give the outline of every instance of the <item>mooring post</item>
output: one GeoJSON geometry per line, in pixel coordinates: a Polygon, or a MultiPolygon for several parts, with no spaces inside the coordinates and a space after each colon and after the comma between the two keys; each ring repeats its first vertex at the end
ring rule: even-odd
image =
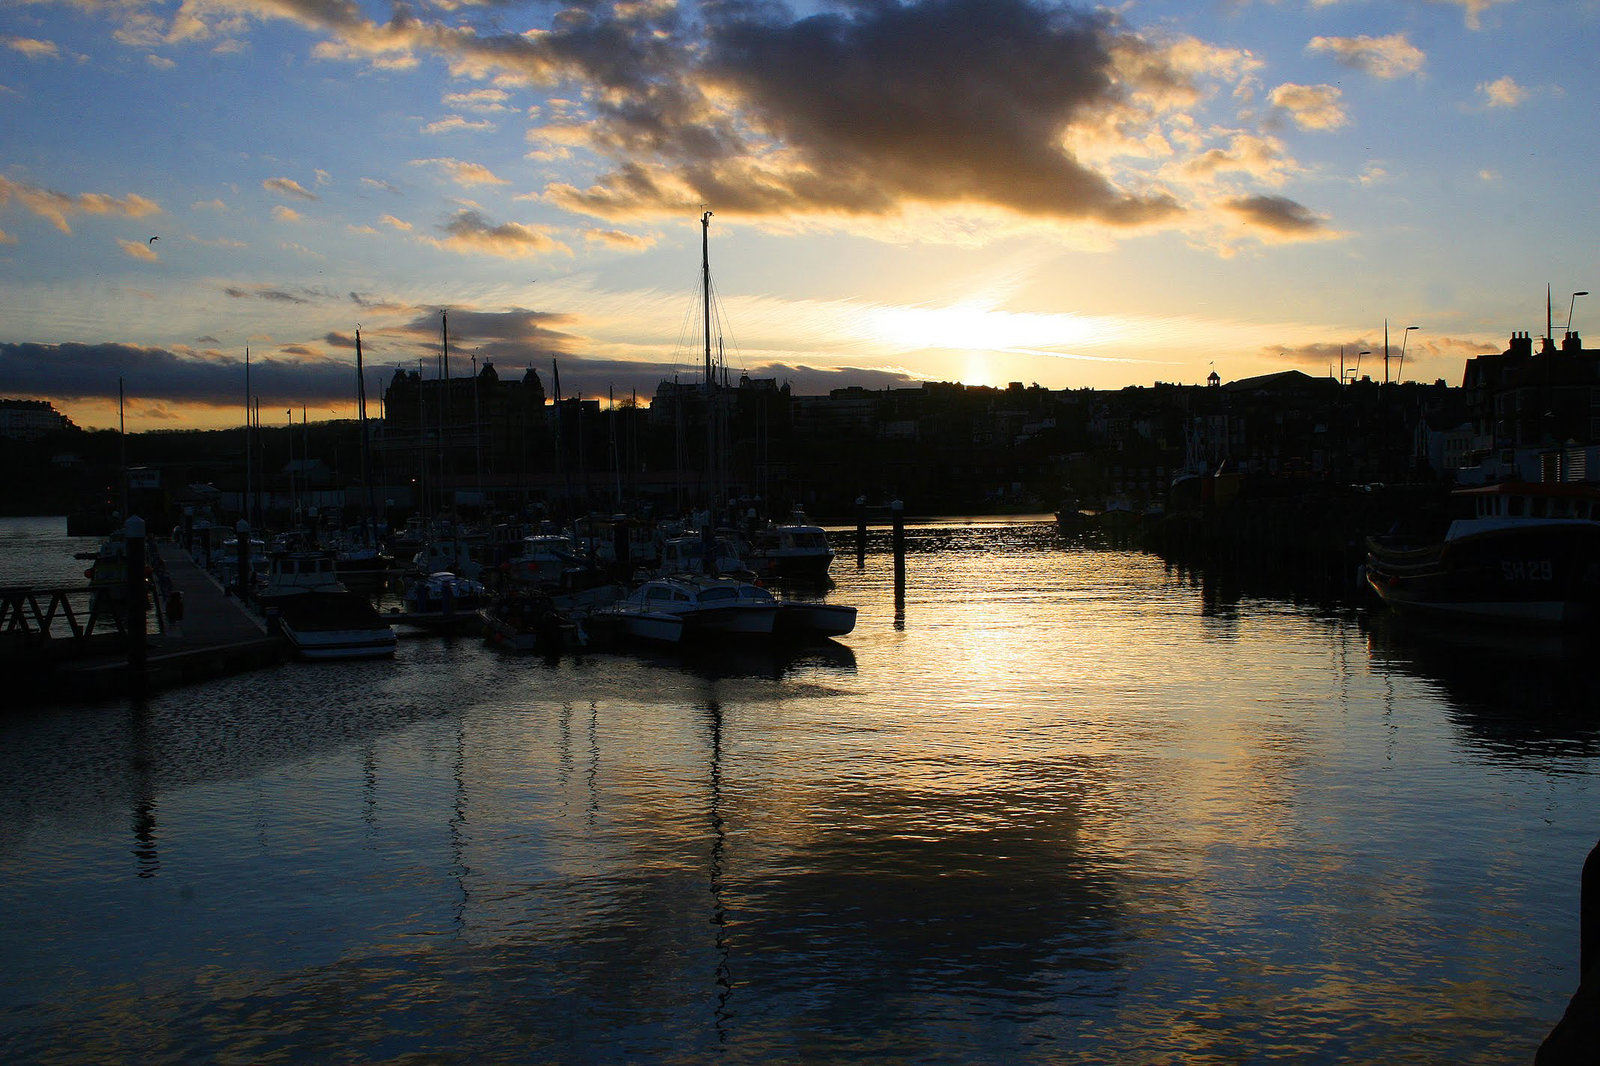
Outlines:
{"type": "Polygon", "coordinates": [[[867,523],[867,506],[865,496],[858,496],[855,502],[856,512],[856,560],[858,569],[864,568],[866,549],[867,523]]]}
{"type": "Polygon", "coordinates": [[[1595,967],[1600,964],[1600,842],[1588,854],[1581,873],[1580,902],[1580,982],[1595,967]]]}
{"type": "Polygon", "coordinates": [[[890,504],[893,526],[894,594],[896,610],[902,609],[904,604],[905,578],[905,543],[903,513],[904,503],[897,499],[890,504]]]}
{"type": "Polygon", "coordinates": [[[145,522],[135,514],[127,519],[124,526],[127,596],[127,657],[130,688],[134,696],[142,695],[147,658],[146,613],[147,582],[145,572],[146,567],[145,522]]]}
{"type": "Polygon", "coordinates": [[[250,598],[250,590],[252,574],[252,566],[250,546],[250,528],[248,522],[241,518],[236,524],[236,548],[237,566],[236,589],[240,602],[248,602],[250,598]]]}

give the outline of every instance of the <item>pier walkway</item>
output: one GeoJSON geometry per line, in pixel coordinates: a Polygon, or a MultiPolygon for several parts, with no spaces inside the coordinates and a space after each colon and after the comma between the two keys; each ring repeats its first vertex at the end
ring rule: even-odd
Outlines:
{"type": "Polygon", "coordinates": [[[282,640],[267,633],[264,623],[223,588],[176,544],[163,543],[156,547],[174,589],[182,593],[184,609],[181,623],[166,622],[165,632],[149,632],[144,676],[136,678],[129,667],[126,650],[60,662],[43,691],[35,694],[48,700],[99,698],[157,689],[209,677],[244,671],[276,663],[285,656],[282,640]]]}

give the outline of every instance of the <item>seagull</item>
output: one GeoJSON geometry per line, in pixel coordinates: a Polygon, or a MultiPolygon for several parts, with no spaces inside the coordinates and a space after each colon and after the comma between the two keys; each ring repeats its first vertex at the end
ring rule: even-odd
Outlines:
{"type": "Polygon", "coordinates": [[[159,236],[152,236],[148,239],[147,244],[153,243],[158,240],[159,240],[159,236]]]}

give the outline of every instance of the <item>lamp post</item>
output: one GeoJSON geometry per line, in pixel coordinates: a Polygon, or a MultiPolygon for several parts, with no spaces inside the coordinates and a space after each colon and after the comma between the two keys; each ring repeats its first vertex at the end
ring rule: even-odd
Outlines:
{"type": "Polygon", "coordinates": [[[1405,328],[1403,333],[1402,350],[1399,357],[1399,365],[1397,371],[1397,383],[1403,379],[1403,368],[1404,356],[1409,337],[1409,332],[1420,328],[1419,326],[1413,325],[1405,328]]]}
{"type": "Polygon", "coordinates": [[[1589,291],[1577,291],[1572,294],[1569,303],[1569,315],[1564,332],[1570,333],[1570,330],[1576,298],[1589,295],[1589,291]]]}

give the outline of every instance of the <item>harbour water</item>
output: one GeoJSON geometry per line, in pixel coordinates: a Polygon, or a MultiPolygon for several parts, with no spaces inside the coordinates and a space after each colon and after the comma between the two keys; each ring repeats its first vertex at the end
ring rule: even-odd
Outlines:
{"type": "MultiPolygon", "coordinates": [[[[858,629],[835,645],[789,655],[509,657],[470,639],[404,639],[395,662],[282,665],[127,702],[6,712],[0,723],[0,1057],[9,1062],[370,1062],[1498,1063],[1528,1061],[1577,986],[1579,869],[1600,832],[1600,693],[1589,644],[1404,631],[1368,610],[1220,590],[1147,554],[1067,547],[1043,519],[973,519],[912,525],[904,612],[895,612],[887,541],[875,538],[863,568],[841,551],[830,598],[860,607],[858,629]]],[[[3,581],[60,564],[64,526],[11,519],[0,528],[3,581]]]]}

